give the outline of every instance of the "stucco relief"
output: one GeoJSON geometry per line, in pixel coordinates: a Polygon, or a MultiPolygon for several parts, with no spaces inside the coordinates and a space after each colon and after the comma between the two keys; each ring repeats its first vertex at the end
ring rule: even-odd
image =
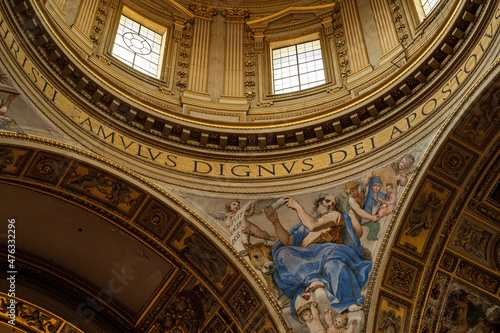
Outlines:
{"type": "Polygon", "coordinates": [[[487,298],[481,293],[468,286],[455,282],[451,286],[444,305],[441,320],[439,324],[439,332],[448,333],[470,333],[497,332],[500,328],[500,306],[487,298]]]}

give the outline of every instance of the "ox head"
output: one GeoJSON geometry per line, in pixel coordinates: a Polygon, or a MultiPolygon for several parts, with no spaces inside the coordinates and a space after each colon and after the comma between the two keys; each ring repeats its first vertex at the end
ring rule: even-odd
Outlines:
{"type": "Polygon", "coordinates": [[[260,270],[263,274],[270,275],[274,274],[276,268],[276,264],[272,258],[272,250],[274,247],[274,245],[267,245],[261,242],[254,245],[250,244],[246,246],[246,250],[240,251],[239,253],[242,257],[247,256],[250,258],[251,263],[256,270],[260,270]]]}

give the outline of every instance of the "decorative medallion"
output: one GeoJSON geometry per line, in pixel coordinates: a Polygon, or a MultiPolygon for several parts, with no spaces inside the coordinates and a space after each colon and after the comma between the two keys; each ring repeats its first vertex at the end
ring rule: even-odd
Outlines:
{"type": "Polygon", "coordinates": [[[461,170],[464,165],[465,161],[465,158],[463,154],[462,155],[459,151],[453,150],[451,150],[446,153],[443,156],[441,163],[441,165],[445,171],[451,173],[456,174],[461,170]]]}
{"type": "Polygon", "coordinates": [[[59,170],[59,168],[57,162],[53,160],[48,159],[44,159],[37,163],[34,170],[35,174],[43,178],[47,178],[49,179],[53,177],[59,170]]]}
{"type": "Polygon", "coordinates": [[[137,223],[145,227],[156,234],[161,238],[163,237],[167,229],[172,229],[172,225],[177,219],[178,215],[163,204],[160,203],[154,200],[150,201],[145,208],[139,215],[138,221],[137,223]]]}
{"type": "Polygon", "coordinates": [[[155,326],[162,333],[172,332],[187,333],[195,333],[199,332],[200,322],[203,322],[204,318],[204,314],[201,307],[201,300],[195,298],[194,296],[187,292],[183,291],[175,296],[175,297],[167,307],[163,314],[161,314],[156,322],[155,326]]]}
{"type": "Polygon", "coordinates": [[[40,181],[48,182],[52,184],[55,184],[62,178],[64,173],[72,162],[71,158],[66,158],[59,156],[50,154],[43,152],[39,152],[35,157],[28,172],[26,173],[26,177],[40,181]]]}

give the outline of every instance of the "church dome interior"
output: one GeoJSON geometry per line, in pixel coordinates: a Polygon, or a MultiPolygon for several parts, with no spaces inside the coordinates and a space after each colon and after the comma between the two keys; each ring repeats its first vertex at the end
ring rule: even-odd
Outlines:
{"type": "Polygon", "coordinates": [[[496,0],[248,0],[233,2],[222,0],[6,0],[0,3],[0,230],[0,332],[71,333],[397,333],[500,333],[500,1],[496,0]]]}

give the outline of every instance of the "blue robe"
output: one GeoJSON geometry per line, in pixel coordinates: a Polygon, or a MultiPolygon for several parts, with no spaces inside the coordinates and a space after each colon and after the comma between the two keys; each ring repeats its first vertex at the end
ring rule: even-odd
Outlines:
{"type": "MultiPolygon", "coordinates": [[[[363,208],[367,213],[372,214],[372,208],[373,206],[378,204],[380,202],[374,197],[373,193],[372,186],[375,183],[380,183],[381,187],[382,186],[382,182],[380,178],[378,177],[372,177],[368,185],[367,192],[365,198],[364,206],[363,208]]],[[[385,198],[385,194],[379,189],[377,193],[377,197],[380,198],[385,198]]],[[[377,211],[374,215],[378,214],[378,209],[377,211]]]]}
{"type": "Polygon", "coordinates": [[[312,244],[307,247],[301,247],[300,244],[309,232],[300,222],[290,232],[293,237],[293,246],[284,246],[281,242],[277,242],[272,254],[277,266],[274,276],[275,281],[281,289],[292,301],[292,309],[295,310],[295,303],[297,298],[313,281],[320,281],[324,283],[326,293],[333,309],[340,313],[344,311],[353,304],[363,305],[365,298],[361,296],[360,289],[368,280],[372,266],[372,262],[361,259],[362,247],[352,227],[350,217],[342,212],[345,224],[340,233],[344,244],[333,243],[329,242],[312,244]]]}

